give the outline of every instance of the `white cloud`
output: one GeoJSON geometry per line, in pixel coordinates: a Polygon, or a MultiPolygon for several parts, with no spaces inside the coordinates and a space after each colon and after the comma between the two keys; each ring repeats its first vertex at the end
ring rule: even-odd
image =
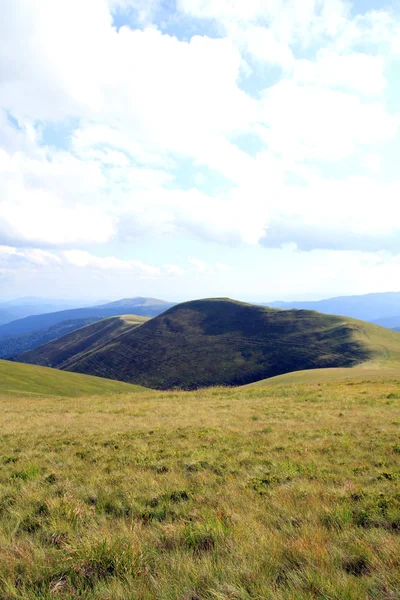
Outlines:
{"type": "Polygon", "coordinates": [[[78,250],[71,250],[69,251],[64,251],[63,254],[68,263],[74,266],[82,268],[91,268],[108,271],[132,271],[143,277],[157,277],[162,273],[160,268],[148,265],[136,260],[122,260],[115,257],[101,257],[95,256],[86,251],[78,250]]]}
{"type": "MultiPolygon", "coordinates": [[[[65,1],[39,0],[34,3],[15,0],[3,6],[0,41],[1,99],[0,126],[0,243],[25,248],[23,259],[28,260],[26,248],[64,248],[64,258],[72,268],[134,272],[139,276],[179,276],[183,270],[174,264],[158,267],[112,257],[100,258],[87,252],[88,245],[138,241],[144,236],[167,236],[182,234],[226,244],[277,245],[294,242],[301,248],[387,248],[399,252],[400,215],[397,209],[400,182],[372,178],[385,172],[385,143],[398,149],[399,116],[388,98],[393,87],[388,66],[396,50],[399,20],[384,10],[353,18],[346,2],[331,0],[179,0],[179,14],[202,20],[213,19],[221,37],[195,35],[185,41],[147,25],[143,29],[113,28],[110,9],[146,11],[145,1],[108,0],[65,1]],[[46,127],[65,130],[64,149],[46,146],[46,127]],[[353,160],[360,171],[349,178],[341,172],[344,162],[353,160]],[[246,145],[236,141],[253,135],[260,151],[246,152],[246,145]],[[203,166],[208,167],[210,175],[187,173],[203,166]],[[282,67],[281,75],[269,72],[270,65],[282,67]],[[201,189],[187,189],[186,180],[194,181],[201,189]],[[211,184],[212,176],[225,183],[211,184]],[[369,168],[369,179],[359,176],[369,168]]],[[[216,271],[220,267],[191,263],[200,272],[216,271]]],[[[143,12],[142,24],[158,7],[152,2],[150,13],[143,12]]],[[[36,251],[36,262],[50,260],[36,251]]]]}
{"type": "Polygon", "coordinates": [[[386,86],[386,80],[384,74],[384,60],[382,56],[375,56],[359,53],[354,53],[346,55],[341,55],[331,51],[323,50],[318,52],[316,60],[297,60],[294,66],[293,79],[299,83],[316,84],[320,86],[344,88],[366,94],[380,94],[386,86]]]}
{"type": "Polygon", "coordinates": [[[25,249],[21,250],[11,246],[0,245],[0,263],[1,265],[10,267],[17,264],[24,266],[28,265],[38,267],[51,267],[59,265],[61,261],[60,257],[53,253],[39,249],[25,249]]]}
{"type": "Polygon", "coordinates": [[[263,241],[265,246],[276,247],[294,241],[301,250],[311,250],[315,248],[346,250],[380,251],[385,250],[400,254],[400,182],[384,184],[369,177],[350,177],[345,180],[339,181],[315,178],[302,188],[293,186],[285,189],[285,196],[280,206],[276,207],[270,221],[266,236],[263,241]]]}
{"type": "Polygon", "coordinates": [[[287,70],[292,67],[295,59],[291,50],[287,42],[278,40],[273,30],[259,25],[249,25],[245,27],[230,27],[229,32],[237,44],[258,61],[268,63],[272,65],[280,65],[287,70]]]}
{"type": "Polygon", "coordinates": [[[189,263],[194,266],[197,273],[203,275],[207,275],[220,273],[226,271],[230,270],[230,267],[222,263],[216,263],[210,264],[200,259],[194,258],[190,258],[189,263]]]}
{"type": "Polygon", "coordinates": [[[371,146],[395,138],[400,122],[399,116],[389,116],[380,102],[371,103],[363,102],[357,95],[318,86],[302,86],[288,80],[280,82],[264,91],[261,102],[262,122],[264,126],[260,133],[270,147],[283,156],[298,160],[307,159],[335,161],[353,154],[361,146],[371,146]]]}
{"type": "Polygon", "coordinates": [[[64,271],[70,267],[87,272],[102,272],[106,274],[126,274],[141,279],[160,279],[180,277],[185,274],[185,270],[175,264],[166,264],[159,266],[150,265],[138,260],[125,260],[112,256],[102,257],[94,255],[84,250],[67,250],[57,254],[37,248],[27,248],[19,249],[15,247],[2,245],[0,249],[0,267],[8,271],[16,272],[20,270],[43,268],[52,271],[60,269],[64,271]]]}
{"type": "Polygon", "coordinates": [[[334,36],[338,32],[348,16],[349,10],[348,3],[341,0],[304,0],[300,2],[296,0],[248,0],[244,2],[240,0],[178,0],[178,7],[185,13],[200,19],[213,19],[226,27],[236,24],[259,23],[266,24],[276,32],[279,39],[293,43],[299,42],[309,46],[312,41],[319,40],[322,35],[334,36]]]}
{"type": "Polygon", "coordinates": [[[379,154],[371,152],[366,154],[362,159],[362,164],[368,172],[380,174],[382,167],[382,158],[379,154]]]}

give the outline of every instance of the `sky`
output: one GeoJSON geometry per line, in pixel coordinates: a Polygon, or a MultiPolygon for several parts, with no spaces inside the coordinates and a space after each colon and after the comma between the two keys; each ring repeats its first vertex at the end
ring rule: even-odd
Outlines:
{"type": "Polygon", "coordinates": [[[3,0],[0,27],[0,299],[25,296],[107,299],[148,295],[173,301],[220,296],[256,301],[316,298],[400,290],[400,3],[366,0],[3,0]]]}

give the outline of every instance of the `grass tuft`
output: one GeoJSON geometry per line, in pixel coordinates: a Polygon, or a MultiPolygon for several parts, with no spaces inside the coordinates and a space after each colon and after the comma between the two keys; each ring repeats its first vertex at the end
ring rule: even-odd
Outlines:
{"type": "Polygon", "coordinates": [[[0,600],[155,600],[382,600],[400,599],[400,481],[398,427],[400,420],[400,398],[386,398],[400,388],[397,379],[372,381],[328,381],[229,389],[219,388],[190,392],[159,392],[139,391],[80,397],[0,395],[0,600]]]}

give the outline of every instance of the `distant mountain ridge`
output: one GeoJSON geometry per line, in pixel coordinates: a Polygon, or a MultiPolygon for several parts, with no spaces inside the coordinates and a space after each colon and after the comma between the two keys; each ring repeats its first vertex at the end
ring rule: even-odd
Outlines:
{"type": "Polygon", "coordinates": [[[124,318],[106,319],[17,357],[17,361],[54,367],[134,383],[156,389],[191,389],[219,385],[236,386],[299,370],[335,367],[350,367],[375,360],[388,360],[389,355],[400,359],[400,334],[366,323],[343,317],[322,314],[313,311],[297,310],[282,311],[221,298],[193,301],[176,305],[160,315],[136,327],[128,327],[124,318]]]}
{"type": "Polygon", "coordinates": [[[323,300],[313,301],[294,301],[286,302],[278,301],[261,303],[264,306],[268,306],[272,308],[314,310],[326,314],[331,314],[350,317],[379,324],[383,326],[389,326],[384,324],[384,319],[391,317],[396,317],[396,323],[393,327],[400,326],[400,292],[386,292],[384,293],[375,293],[363,295],[347,296],[336,297],[323,300]]]}
{"type": "Polygon", "coordinates": [[[47,329],[67,320],[84,319],[92,318],[97,319],[126,314],[133,314],[150,317],[155,316],[173,306],[175,304],[161,300],[149,298],[137,297],[104,304],[99,306],[85,307],[53,312],[44,314],[30,316],[7,323],[0,326],[0,340],[6,337],[20,335],[43,329],[47,329]]]}
{"type": "Polygon", "coordinates": [[[387,317],[375,320],[374,323],[380,326],[399,331],[400,329],[400,312],[398,316],[387,317]]]}
{"type": "Polygon", "coordinates": [[[72,319],[60,322],[53,326],[19,335],[12,336],[8,336],[0,340],[0,359],[9,359],[16,355],[26,352],[67,334],[80,328],[93,323],[101,319],[101,317],[90,317],[85,319],[72,319]]]}
{"type": "Polygon", "coordinates": [[[13,300],[3,301],[0,302],[0,326],[18,319],[33,315],[42,314],[75,308],[77,303],[60,300],[56,300],[36,298],[27,297],[13,300]]]}

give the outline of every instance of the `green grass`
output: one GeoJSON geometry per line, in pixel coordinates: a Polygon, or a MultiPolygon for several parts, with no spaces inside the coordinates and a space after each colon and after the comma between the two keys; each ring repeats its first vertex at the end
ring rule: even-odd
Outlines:
{"type": "Polygon", "coordinates": [[[211,299],[180,304],[151,320],[137,327],[117,318],[94,324],[22,356],[23,361],[135,383],[156,389],[192,389],[220,385],[243,385],[285,373],[309,369],[337,367],[352,367],[365,363],[381,366],[385,363],[400,364],[400,334],[360,321],[308,311],[280,311],[237,302],[227,299],[211,299]]]}
{"type": "Polygon", "coordinates": [[[387,380],[314,382],[253,388],[215,388],[190,392],[139,392],[78,398],[10,396],[0,394],[0,599],[167,600],[386,600],[400,598],[400,378],[392,375],[387,380]]]}
{"type": "Polygon", "coordinates": [[[311,383],[315,384],[333,382],[341,382],[364,381],[364,382],[397,379],[400,375],[400,369],[388,366],[376,367],[371,367],[367,364],[351,368],[335,368],[298,371],[258,381],[242,387],[247,389],[277,385],[281,385],[311,383]]]}
{"type": "Polygon", "coordinates": [[[118,393],[125,393],[142,388],[121,382],[103,379],[91,376],[65,372],[43,367],[0,360],[0,396],[20,397],[24,395],[29,396],[46,396],[50,395],[64,397],[78,397],[88,395],[118,393]]]}

